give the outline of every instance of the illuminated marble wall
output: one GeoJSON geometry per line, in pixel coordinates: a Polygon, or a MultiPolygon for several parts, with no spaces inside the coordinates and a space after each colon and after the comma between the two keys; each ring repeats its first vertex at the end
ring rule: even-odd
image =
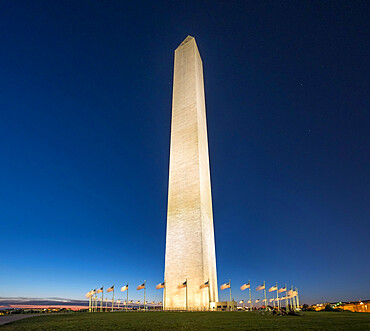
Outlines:
{"type": "Polygon", "coordinates": [[[188,310],[201,310],[208,309],[210,302],[218,301],[218,296],[216,264],[210,176],[207,131],[202,61],[194,38],[188,36],[175,51],[171,133],[170,158],[167,223],[165,266],[165,284],[164,299],[165,309],[186,309],[186,288],[177,287],[187,280],[188,310]],[[210,287],[201,289],[201,285],[209,280],[210,287]]]}

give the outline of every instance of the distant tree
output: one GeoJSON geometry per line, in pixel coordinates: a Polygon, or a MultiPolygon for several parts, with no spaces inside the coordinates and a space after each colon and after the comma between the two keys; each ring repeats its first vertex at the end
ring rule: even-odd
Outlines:
{"type": "Polygon", "coordinates": [[[329,304],[328,303],[325,307],[325,311],[333,311],[333,307],[329,304]]]}
{"type": "Polygon", "coordinates": [[[308,304],[303,304],[302,306],[302,310],[307,310],[309,306],[308,304]]]}

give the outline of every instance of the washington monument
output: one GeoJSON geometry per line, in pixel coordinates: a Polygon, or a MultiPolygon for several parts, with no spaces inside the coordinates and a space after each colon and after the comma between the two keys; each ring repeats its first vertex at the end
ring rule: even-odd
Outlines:
{"type": "Polygon", "coordinates": [[[175,49],[171,133],[167,220],[165,270],[164,308],[171,310],[183,309],[194,310],[208,310],[213,302],[218,302],[218,295],[215,248],[209,161],[203,73],[202,61],[194,38],[189,36],[175,49]]]}

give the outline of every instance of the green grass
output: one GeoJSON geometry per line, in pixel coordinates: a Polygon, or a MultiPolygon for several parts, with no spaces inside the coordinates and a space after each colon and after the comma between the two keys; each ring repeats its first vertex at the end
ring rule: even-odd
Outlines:
{"type": "Polygon", "coordinates": [[[106,330],[208,330],[214,329],[223,330],[370,330],[370,313],[324,312],[306,312],[301,316],[276,316],[268,314],[264,315],[257,312],[116,312],[114,313],[75,313],[56,315],[48,315],[28,318],[5,325],[0,326],[0,331],[11,330],[93,330],[101,331],[106,330]]]}

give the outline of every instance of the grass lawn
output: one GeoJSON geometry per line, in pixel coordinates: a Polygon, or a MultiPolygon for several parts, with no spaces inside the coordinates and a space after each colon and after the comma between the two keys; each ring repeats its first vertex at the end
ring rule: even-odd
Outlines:
{"type": "Polygon", "coordinates": [[[138,330],[208,330],[212,329],[225,330],[340,330],[370,330],[370,314],[366,313],[331,312],[306,312],[301,316],[284,316],[262,315],[257,312],[115,312],[113,313],[74,313],[39,316],[25,319],[1,326],[0,331],[11,330],[121,330],[129,329],[138,330]]]}

